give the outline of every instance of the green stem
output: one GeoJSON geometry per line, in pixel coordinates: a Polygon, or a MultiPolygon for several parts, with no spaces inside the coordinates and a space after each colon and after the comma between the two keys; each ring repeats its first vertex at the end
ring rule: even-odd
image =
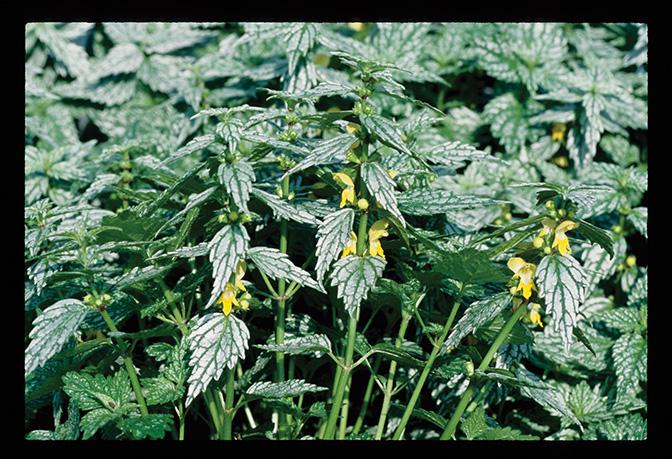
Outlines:
{"type": "MultiPolygon", "coordinates": [[[[384,398],[375,435],[375,439],[378,440],[382,439],[387,415],[389,411],[392,394],[394,387],[394,379],[397,367],[397,361],[392,361],[390,365],[384,393],[384,398]]],[[[402,309],[402,318],[394,348],[400,349],[402,343],[410,320],[412,316],[404,311],[402,309]]]]}
{"type": "MultiPolygon", "coordinates": [[[[123,340],[120,337],[117,341],[122,349],[124,363],[131,382],[132,387],[139,405],[142,417],[149,414],[139,381],[137,377],[130,353],[128,352],[128,348],[123,340]]],[[[117,333],[118,329],[105,309],[101,309],[100,312],[110,331],[117,333]]]]}
{"type": "Polygon", "coordinates": [[[339,439],[344,439],[346,434],[349,409],[349,397],[350,393],[351,379],[349,379],[345,389],[344,399],[342,403],[341,416],[338,436],[336,437],[339,439]]]}
{"type": "Polygon", "coordinates": [[[368,408],[370,402],[376,375],[378,371],[380,364],[380,359],[376,359],[376,363],[375,363],[366,388],[362,404],[358,417],[354,425],[352,433],[354,434],[358,434],[362,427],[368,408]]]}
{"type": "Polygon", "coordinates": [[[179,433],[178,440],[182,441],[183,439],[184,441],[185,431],[185,414],[182,401],[180,400],[178,407],[179,417],[179,433]]]}
{"type": "Polygon", "coordinates": [[[463,289],[463,285],[451,310],[449,317],[446,322],[438,339],[434,344],[433,348],[428,360],[425,365],[409,402],[404,411],[401,422],[395,431],[393,438],[395,440],[400,440],[407,424],[410,418],[418,400],[425,383],[429,375],[434,362],[437,358],[454,320],[459,307],[463,289]]]}
{"type": "MultiPolygon", "coordinates": [[[[525,305],[520,305],[516,311],[511,316],[502,328],[477,369],[483,371],[488,367],[498,349],[504,342],[519,319],[523,316],[527,309],[525,305]]],[[[467,389],[463,394],[454,413],[448,423],[440,438],[442,440],[446,440],[452,438],[463,413],[472,397],[475,389],[475,382],[473,379],[467,389]]]]}
{"type": "Polygon", "coordinates": [[[220,420],[221,419],[215,396],[211,388],[208,388],[204,393],[204,398],[212,419],[216,432],[218,439],[222,439],[223,435],[222,432],[222,428],[220,420]]]}
{"type": "Polygon", "coordinates": [[[232,440],[232,424],[235,413],[234,408],[234,383],[235,373],[233,369],[227,370],[227,381],[226,386],[224,418],[223,429],[223,436],[225,440],[232,440]]]}
{"type": "MultiPolygon", "coordinates": [[[[279,279],[277,292],[279,298],[277,304],[275,319],[275,343],[279,345],[284,343],[286,304],[286,283],[285,279],[279,279]]],[[[285,380],[285,355],[281,352],[276,352],[275,356],[276,364],[276,382],[280,383],[285,380]]],[[[279,249],[281,253],[287,253],[288,241],[288,221],[284,219],[280,223],[280,238],[279,249]]],[[[289,421],[285,415],[278,413],[278,427],[280,438],[283,438],[285,431],[285,424],[289,421]]],[[[285,199],[289,194],[289,176],[285,176],[282,181],[282,195],[285,199]]]]}
{"type": "MultiPolygon", "coordinates": [[[[336,424],[338,416],[344,396],[345,388],[347,384],[349,373],[349,369],[343,370],[339,379],[335,395],[333,401],[332,406],[328,420],[326,430],[323,439],[331,440],[334,437],[336,424]]],[[[348,369],[353,362],[354,346],[356,336],[357,316],[349,316],[348,329],[348,338],[345,359],[345,365],[348,369]]]]}

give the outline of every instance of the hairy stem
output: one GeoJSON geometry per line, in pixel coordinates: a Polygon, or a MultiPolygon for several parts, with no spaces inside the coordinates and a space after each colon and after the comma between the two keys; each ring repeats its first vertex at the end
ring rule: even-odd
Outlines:
{"type": "Polygon", "coordinates": [[[235,373],[233,369],[227,370],[227,375],[224,416],[223,429],[223,438],[226,440],[232,440],[232,428],[233,418],[235,414],[234,407],[234,383],[235,373]]]}

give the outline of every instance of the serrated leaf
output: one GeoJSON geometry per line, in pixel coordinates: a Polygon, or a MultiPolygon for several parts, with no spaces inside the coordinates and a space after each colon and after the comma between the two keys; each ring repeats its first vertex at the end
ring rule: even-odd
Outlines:
{"type": "Polygon", "coordinates": [[[386,263],[384,258],[367,256],[363,257],[357,256],[348,256],[335,263],[331,276],[331,286],[338,286],[337,297],[342,299],[346,309],[351,316],[355,315],[362,300],[366,299],[369,291],[373,288],[378,278],[381,277],[386,263]]]}
{"type": "Polygon", "coordinates": [[[572,340],[572,332],[578,321],[579,307],[585,298],[585,277],[581,265],[570,255],[561,256],[557,255],[543,257],[536,271],[536,279],[540,297],[544,299],[547,313],[553,318],[553,331],[561,335],[565,352],[569,352],[572,340]]]}
{"type": "Polygon", "coordinates": [[[456,252],[442,252],[439,262],[435,264],[434,269],[444,274],[452,279],[459,281],[466,285],[469,284],[480,284],[505,281],[509,276],[503,269],[491,262],[488,253],[471,248],[467,248],[456,252]]]}
{"type": "Polygon", "coordinates": [[[80,408],[85,411],[100,409],[104,409],[111,412],[120,411],[124,404],[130,401],[132,390],[129,378],[125,370],[121,369],[111,377],[106,377],[101,374],[92,375],[84,373],[69,372],[63,376],[64,390],[71,398],[76,401],[80,408]]]}
{"type": "Polygon", "coordinates": [[[372,135],[376,136],[383,144],[400,152],[415,158],[416,156],[407,146],[402,137],[402,133],[399,127],[391,121],[383,117],[377,115],[361,116],[360,118],[363,127],[372,135]]]}
{"type": "Polygon", "coordinates": [[[638,207],[633,209],[630,213],[627,218],[630,223],[632,223],[636,230],[648,239],[648,208],[644,207],[638,207]]]}
{"type": "Polygon", "coordinates": [[[624,398],[630,395],[636,395],[640,390],[639,381],[647,381],[648,345],[646,339],[642,337],[639,333],[626,333],[617,339],[612,349],[612,356],[617,377],[618,395],[618,399],[624,398]]]}
{"type": "Polygon", "coordinates": [[[321,283],[332,262],[345,247],[347,241],[349,240],[353,225],[355,212],[350,208],[345,208],[326,216],[318,227],[316,251],[317,260],[316,264],[317,280],[321,283]]]}
{"type": "Polygon", "coordinates": [[[327,353],[331,352],[331,343],[328,337],[323,334],[316,334],[287,339],[281,344],[274,344],[256,345],[255,347],[271,352],[282,352],[290,355],[311,354],[318,352],[323,352],[327,353]]]}
{"type": "Polygon", "coordinates": [[[89,440],[96,432],[107,424],[118,419],[121,414],[112,412],[104,408],[99,408],[91,411],[81,418],[80,425],[83,435],[82,440],[89,440]]]}
{"type": "Polygon", "coordinates": [[[37,368],[41,367],[53,356],[58,353],[77,330],[90,310],[79,300],[70,298],[61,300],[46,308],[33,322],[33,327],[29,335],[31,342],[25,351],[25,365],[24,369],[26,377],[37,368]]]}
{"type": "Polygon", "coordinates": [[[218,173],[219,182],[224,185],[227,191],[239,209],[248,212],[247,203],[249,199],[249,194],[252,189],[252,184],[256,179],[254,170],[250,164],[242,159],[233,163],[223,163],[219,166],[218,173]]]}
{"type": "Polygon", "coordinates": [[[192,371],[187,382],[189,383],[187,398],[184,406],[189,406],[194,399],[207,388],[211,381],[219,379],[225,368],[233,369],[239,360],[245,358],[245,353],[249,346],[248,342],[250,337],[249,331],[244,322],[233,315],[226,316],[220,313],[211,313],[200,318],[189,335],[189,347],[192,353],[189,362],[192,371]]]}
{"type": "Polygon", "coordinates": [[[329,164],[335,161],[344,161],[347,151],[358,141],[356,136],[349,134],[341,134],[330,139],[324,140],[317,144],[315,148],[311,151],[309,155],[303,159],[291,169],[287,171],[285,175],[292,174],[306,169],[313,166],[329,164]]]}
{"type": "Polygon", "coordinates": [[[507,293],[501,293],[485,299],[477,301],[471,304],[464,313],[446,340],[443,347],[444,352],[450,348],[457,346],[462,339],[480,327],[488,322],[507,307],[511,301],[511,295],[507,293]]]}
{"type": "Polygon", "coordinates": [[[607,231],[595,226],[584,220],[578,219],[579,225],[575,230],[585,236],[590,241],[598,244],[608,252],[612,257],[614,256],[613,239],[607,231]]]}
{"type": "Polygon", "coordinates": [[[94,64],[91,74],[86,77],[91,80],[98,80],[113,75],[136,72],[142,63],[144,58],[142,51],[134,44],[127,43],[118,45],[110,49],[106,56],[100,61],[94,64]]]}
{"type": "Polygon", "coordinates": [[[251,188],[251,194],[263,202],[272,209],[273,213],[276,218],[294,221],[315,226],[320,223],[316,217],[296,206],[289,201],[286,201],[281,199],[275,195],[256,188],[251,188]]]}
{"type": "Polygon", "coordinates": [[[376,200],[381,207],[389,212],[400,221],[401,225],[405,227],[406,223],[397,205],[397,198],[395,192],[395,184],[387,172],[378,163],[366,162],[361,165],[361,176],[369,192],[376,200]]]}
{"type": "Polygon", "coordinates": [[[193,152],[201,150],[206,148],[210,145],[215,142],[215,134],[207,134],[202,136],[196,137],[190,141],[184,146],[175,152],[170,155],[162,164],[167,164],[185,156],[193,152]]]}
{"type": "Polygon", "coordinates": [[[431,215],[445,213],[452,210],[456,210],[476,208],[487,206],[492,206],[504,203],[503,201],[469,195],[459,195],[447,190],[432,188],[428,189],[418,189],[405,192],[397,195],[397,202],[399,207],[402,212],[413,215],[431,215]]]}
{"type": "Polygon", "coordinates": [[[141,440],[147,438],[154,440],[162,439],[165,435],[165,433],[171,430],[173,422],[172,416],[168,414],[163,414],[151,413],[144,416],[131,417],[124,419],[118,423],[118,427],[124,431],[131,433],[135,439],[141,440]]]}
{"type": "Polygon", "coordinates": [[[239,261],[245,258],[248,250],[249,240],[249,236],[243,226],[239,224],[225,225],[212,239],[208,244],[210,250],[209,259],[213,266],[213,284],[210,299],[205,307],[210,307],[224,290],[226,284],[229,280],[235,269],[239,261]]]}
{"type": "Polygon", "coordinates": [[[287,254],[283,253],[276,249],[265,247],[254,247],[248,251],[247,256],[264,274],[273,279],[283,279],[295,282],[302,286],[306,286],[322,292],[325,290],[314,280],[313,280],[309,273],[294,265],[289,258],[287,254]]]}
{"type": "Polygon", "coordinates": [[[259,382],[255,383],[247,389],[246,394],[248,396],[270,399],[282,399],[288,397],[296,397],[309,392],[318,392],[327,390],[327,388],[308,383],[301,379],[291,379],[279,383],[269,382],[259,382]]]}

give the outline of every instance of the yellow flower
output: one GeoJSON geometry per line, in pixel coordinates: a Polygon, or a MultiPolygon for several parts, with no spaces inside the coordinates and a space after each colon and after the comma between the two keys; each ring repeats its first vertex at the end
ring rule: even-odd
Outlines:
{"type": "Polygon", "coordinates": [[[385,218],[380,220],[376,221],[368,231],[369,245],[369,252],[371,256],[379,256],[385,258],[384,252],[381,244],[379,240],[380,239],[389,235],[387,230],[389,223],[385,218]]]}
{"type": "Polygon", "coordinates": [[[389,176],[393,179],[398,175],[398,171],[391,169],[387,171],[389,176]]]}
{"type": "Polygon", "coordinates": [[[216,304],[222,304],[223,313],[227,316],[229,315],[232,309],[232,305],[240,306],[236,298],[236,285],[229,283],[227,283],[224,290],[220,296],[216,304]]]}
{"type": "Polygon", "coordinates": [[[577,227],[577,224],[574,222],[569,220],[565,220],[556,227],[554,231],[555,237],[551,248],[557,248],[559,253],[563,256],[568,253],[571,254],[571,249],[569,245],[569,240],[565,233],[577,227]]]}
{"type": "Polygon", "coordinates": [[[531,297],[532,289],[536,289],[533,281],[536,270],[536,265],[526,262],[521,258],[515,257],[508,260],[507,266],[514,272],[513,279],[519,278],[520,280],[519,284],[516,289],[516,291],[522,290],[524,299],[528,299],[531,297]]]}
{"type": "Polygon", "coordinates": [[[560,142],[563,140],[566,129],[565,125],[561,123],[555,123],[552,127],[552,141],[556,142],[560,142]]]}
{"type": "Polygon", "coordinates": [[[351,232],[350,238],[345,248],[342,253],[341,258],[343,258],[347,256],[352,253],[352,254],[356,254],[357,248],[357,235],[353,232],[351,232]]]}
{"type": "Polygon", "coordinates": [[[352,180],[347,174],[343,173],[334,173],[333,176],[334,180],[345,185],[347,187],[342,191],[341,198],[339,207],[343,208],[347,202],[354,205],[355,193],[354,183],[352,180]]]}
{"type": "Polygon", "coordinates": [[[243,283],[242,284],[242,279],[245,273],[246,264],[245,264],[244,260],[241,260],[238,264],[236,268],[235,276],[235,280],[234,282],[236,289],[244,291],[246,291],[246,289],[243,283]]]}
{"type": "Polygon", "coordinates": [[[529,307],[530,307],[529,318],[531,322],[535,325],[537,325],[542,328],[543,328],[543,324],[541,321],[541,317],[539,312],[540,306],[540,305],[536,303],[531,303],[529,307]]]}

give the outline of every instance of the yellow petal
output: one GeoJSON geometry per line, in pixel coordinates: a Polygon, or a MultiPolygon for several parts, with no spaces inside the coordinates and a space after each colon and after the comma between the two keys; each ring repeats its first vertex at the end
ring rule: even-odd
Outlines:
{"type": "Polygon", "coordinates": [[[573,230],[577,226],[576,222],[569,220],[565,220],[558,225],[555,230],[556,233],[563,233],[563,234],[568,231],[573,230]]]}
{"type": "Polygon", "coordinates": [[[384,252],[382,248],[382,246],[379,240],[371,240],[370,243],[369,250],[369,254],[372,256],[379,256],[383,258],[384,259],[385,257],[384,252]]]}
{"type": "Polygon", "coordinates": [[[556,232],[555,237],[551,248],[557,248],[562,257],[566,254],[571,253],[571,249],[569,243],[568,237],[562,232],[556,232]]]}
{"type": "Polygon", "coordinates": [[[354,204],[354,200],[355,196],[354,188],[348,187],[343,190],[341,194],[341,201],[339,207],[341,208],[345,206],[346,202],[349,202],[350,204],[354,204]]]}
{"type": "Polygon", "coordinates": [[[528,300],[531,296],[533,285],[533,283],[526,283],[521,280],[521,281],[518,288],[519,290],[522,289],[523,293],[523,297],[528,300]]]}
{"type": "Polygon", "coordinates": [[[343,173],[335,173],[332,175],[334,179],[335,180],[340,183],[345,184],[346,187],[354,188],[354,183],[350,177],[347,174],[343,173]]]}
{"type": "Polygon", "coordinates": [[[343,258],[347,256],[351,253],[355,254],[357,249],[356,247],[357,243],[357,237],[355,233],[351,232],[350,238],[345,247],[342,253],[341,258],[343,258]]]}
{"type": "Polygon", "coordinates": [[[515,273],[514,278],[518,276],[518,272],[526,263],[522,258],[518,257],[512,257],[507,263],[508,268],[515,273]]]}
{"type": "Polygon", "coordinates": [[[369,240],[372,241],[376,241],[383,237],[387,237],[389,234],[387,230],[389,223],[386,219],[382,219],[375,222],[369,230],[368,232],[369,240]]]}
{"type": "Polygon", "coordinates": [[[529,316],[530,320],[534,325],[538,325],[539,327],[543,328],[543,324],[541,321],[541,317],[539,313],[540,305],[536,303],[531,303],[530,305],[530,309],[529,316]]]}

